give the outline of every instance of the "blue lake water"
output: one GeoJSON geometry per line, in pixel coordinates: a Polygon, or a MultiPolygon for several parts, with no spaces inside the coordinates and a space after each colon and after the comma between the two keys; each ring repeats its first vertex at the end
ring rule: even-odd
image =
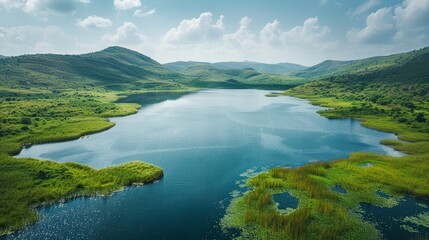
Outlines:
{"type": "Polygon", "coordinates": [[[80,139],[66,142],[38,145],[23,150],[19,156],[53,160],[61,162],[71,161],[86,164],[97,169],[134,160],[141,160],[158,165],[164,169],[164,178],[158,182],[141,187],[132,187],[107,197],[78,198],[69,202],[56,204],[38,209],[41,217],[39,222],[9,237],[15,239],[197,239],[229,238],[221,233],[218,223],[231,199],[230,192],[239,189],[236,183],[242,173],[249,169],[283,166],[294,167],[317,161],[347,157],[350,152],[362,151],[401,155],[390,148],[379,144],[380,139],[397,138],[392,134],[380,132],[362,127],[356,120],[329,120],[317,114],[320,107],[310,105],[307,101],[289,97],[264,97],[269,91],[251,90],[205,90],[175,99],[145,106],[135,115],[112,119],[117,125],[112,129],[80,139]]]}

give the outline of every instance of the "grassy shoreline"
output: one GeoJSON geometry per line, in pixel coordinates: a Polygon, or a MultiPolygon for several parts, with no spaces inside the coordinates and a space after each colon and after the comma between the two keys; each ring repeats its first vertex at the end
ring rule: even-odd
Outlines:
{"type": "MultiPolygon", "coordinates": [[[[254,238],[263,239],[382,239],[381,234],[375,226],[363,220],[359,213],[360,209],[359,204],[363,202],[383,207],[392,207],[398,204],[403,196],[410,195],[429,200],[429,178],[427,174],[429,170],[429,134],[414,129],[383,116],[372,116],[368,114],[353,114],[349,111],[336,111],[336,109],[351,109],[354,104],[349,101],[306,94],[301,92],[296,92],[292,89],[285,92],[284,95],[307,99],[312,104],[330,108],[317,112],[328,118],[352,118],[360,121],[363,126],[382,131],[395,133],[400,140],[383,140],[380,144],[385,144],[410,155],[397,158],[379,154],[361,153],[352,153],[348,158],[336,160],[329,162],[319,162],[305,165],[295,169],[275,168],[250,178],[246,181],[249,190],[239,197],[232,200],[220,225],[225,229],[236,228],[241,230],[243,239],[250,239],[254,238]],[[299,199],[299,204],[297,208],[287,213],[278,210],[272,195],[286,192],[299,199]],[[338,186],[346,190],[346,194],[340,193],[332,189],[338,186]],[[379,197],[378,191],[388,194],[388,198],[379,197]]],[[[424,227],[426,218],[420,217],[419,220],[424,227]]],[[[410,216],[414,220],[417,216],[410,216]]]]}
{"type": "Polygon", "coordinates": [[[153,165],[138,161],[134,161],[119,165],[96,170],[84,165],[75,163],[60,163],[49,161],[42,161],[35,159],[27,158],[19,159],[7,156],[0,156],[0,169],[3,173],[0,177],[1,181],[0,186],[0,191],[3,196],[0,199],[0,236],[12,233],[30,224],[35,223],[38,219],[36,208],[44,205],[51,204],[55,202],[68,200],[82,196],[92,196],[101,195],[106,196],[122,189],[127,186],[145,184],[153,182],[163,177],[163,170],[153,165]],[[18,178],[21,180],[13,181],[18,178]]]}
{"type": "MultiPolygon", "coordinates": [[[[2,134],[0,138],[0,187],[0,236],[12,233],[39,220],[35,209],[40,206],[81,196],[108,195],[122,189],[127,186],[150,183],[163,177],[163,170],[156,166],[139,161],[134,161],[119,165],[96,170],[84,165],[75,163],[62,163],[26,158],[14,158],[13,155],[19,154],[23,147],[35,144],[39,144],[74,140],[86,135],[101,132],[114,127],[115,123],[110,121],[107,117],[121,117],[137,113],[142,105],[135,103],[117,103],[118,99],[124,98],[130,94],[140,94],[152,91],[116,92],[102,90],[78,90],[73,89],[64,91],[58,95],[46,92],[41,95],[33,96],[30,90],[28,95],[0,99],[4,103],[0,109],[0,129],[2,134]],[[49,113],[37,111],[41,109],[49,113]]],[[[172,92],[195,91],[195,88],[186,90],[177,90],[172,92]]],[[[153,91],[157,93],[171,91],[153,91]]]]}

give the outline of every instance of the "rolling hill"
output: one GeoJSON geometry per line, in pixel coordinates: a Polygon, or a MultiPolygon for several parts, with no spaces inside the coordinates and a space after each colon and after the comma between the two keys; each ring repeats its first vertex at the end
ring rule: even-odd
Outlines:
{"type": "Polygon", "coordinates": [[[276,74],[287,74],[295,71],[304,70],[306,67],[296,64],[286,63],[270,64],[254,62],[249,61],[239,62],[219,62],[215,63],[201,62],[197,62],[191,61],[187,62],[183,61],[178,61],[180,62],[175,62],[164,64],[167,68],[179,72],[184,72],[187,68],[195,66],[211,66],[220,69],[225,70],[242,69],[247,68],[251,68],[261,73],[276,74]]]}
{"type": "Polygon", "coordinates": [[[8,88],[65,88],[88,87],[96,87],[100,86],[114,90],[129,89],[152,88],[175,88],[178,84],[175,80],[180,80],[181,75],[164,67],[160,64],[152,59],[140,53],[119,47],[110,47],[101,51],[82,55],[67,55],[45,54],[25,55],[0,59],[0,86],[8,88]]]}
{"type": "MultiPolygon", "coordinates": [[[[359,60],[358,62],[365,62],[368,69],[373,69],[370,71],[350,71],[339,75],[345,71],[341,69],[337,70],[337,75],[329,75],[294,88],[291,92],[296,96],[303,96],[307,98],[322,98],[321,103],[330,99],[326,105],[330,106],[331,102],[342,101],[352,102],[356,107],[353,109],[348,109],[350,115],[356,114],[362,111],[366,114],[384,114],[398,122],[408,124],[425,132],[429,132],[429,125],[422,119],[428,119],[429,109],[427,103],[429,96],[429,48],[424,48],[419,50],[387,57],[379,58],[377,63],[371,65],[366,63],[374,61],[378,58],[372,58],[366,60],[359,60]],[[416,123],[417,116],[424,116],[416,123]]],[[[349,69],[357,65],[347,65],[349,69]]],[[[339,110],[346,111],[340,105],[339,110]]]]}
{"type": "Polygon", "coordinates": [[[120,47],[110,47],[100,51],[86,54],[78,55],[38,54],[4,58],[0,59],[0,92],[15,91],[19,89],[56,89],[100,87],[111,90],[126,90],[159,89],[163,90],[174,89],[192,86],[201,87],[268,88],[289,88],[297,84],[302,80],[295,77],[291,78],[285,75],[270,74],[262,73],[250,68],[237,69],[233,68],[219,68],[209,65],[201,65],[204,63],[190,62],[174,65],[180,68],[187,67],[181,72],[174,71],[146,56],[135,51],[120,47]]]}
{"type": "Polygon", "coordinates": [[[305,79],[294,77],[290,77],[286,75],[261,73],[251,68],[235,69],[222,69],[209,65],[195,65],[197,66],[192,66],[183,71],[183,74],[188,77],[188,81],[186,84],[199,87],[214,87],[237,88],[254,88],[277,89],[284,89],[292,87],[302,83],[305,79]]]}
{"type": "Polygon", "coordinates": [[[388,56],[380,56],[363,59],[359,60],[345,61],[338,61],[328,60],[316,65],[303,70],[300,70],[292,73],[291,75],[299,77],[308,78],[320,78],[330,76],[348,74],[367,74],[376,72],[384,69],[395,68],[406,64],[413,61],[418,58],[429,53],[429,47],[427,47],[422,49],[404,53],[396,54],[388,56]]]}

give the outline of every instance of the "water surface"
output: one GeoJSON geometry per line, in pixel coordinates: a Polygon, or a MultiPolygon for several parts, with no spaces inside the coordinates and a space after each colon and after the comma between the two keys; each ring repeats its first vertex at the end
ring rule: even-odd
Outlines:
{"type": "Polygon", "coordinates": [[[41,218],[39,222],[12,236],[19,239],[195,239],[229,238],[221,233],[218,227],[218,221],[224,215],[225,209],[230,200],[230,193],[238,188],[236,181],[242,179],[239,175],[250,169],[280,166],[294,167],[317,161],[347,157],[350,152],[363,151],[397,155],[401,154],[388,147],[379,144],[379,140],[388,138],[395,139],[394,135],[364,128],[355,120],[329,120],[316,114],[320,107],[310,105],[304,100],[288,97],[269,98],[264,96],[269,91],[251,90],[205,90],[172,100],[145,106],[136,115],[110,119],[118,124],[110,130],[73,141],[32,146],[22,151],[19,157],[32,157],[63,162],[71,161],[86,164],[97,169],[138,159],[155,164],[164,169],[165,177],[157,183],[141,187],[132,187],[108,197],[82,198],[40,209],[41,218]]]}

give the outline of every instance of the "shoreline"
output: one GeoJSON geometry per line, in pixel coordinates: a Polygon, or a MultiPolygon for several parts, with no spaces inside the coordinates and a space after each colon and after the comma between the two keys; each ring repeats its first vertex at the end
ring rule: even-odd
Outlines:
{"type": "MultiPolygon", "coordinates": [[[[283,239],[308,238],[321,237],[327,239],[348,235],[354,239],[367,239],[371,237],[380,237],[380,231],[371,223],[364,221],[360,215],[351,214],[347,217],[346,211],[354,211],[361,208],[356,203],[364,202],[384,207],[395,206],[399,203],[380,200],[376,193],[381,190],[388,193],[389,200],[404,196],[409,196],[429,202],[429,189],[425,188],[425,174],[429,169],[429,165],[425,161],[428,154],[429,134],[417,132],[417,137],[403,128],[399,128],[395,131],[385,127],[379,128],[363,116],[358,117],[338,114],[334,117],[329,116],[329,109],[316,112],[329,119],[350,119],[359,121],[362,126],[373,130],[396,134],[397,140],[389,139],[382,139],[380,143],[395,150],[408,155],[395,157],[384,154],[362,153],[352,153],[346,158],[306,164],[300,167],[290,169],[274,168],[247,179],[247,191],[240,196],[233,198],[228,207],[225,215],[221,220],[221,227],[225,230],[233,228],[241,230],[243,239],[251,238],[257,236],[262,238],[266,237],[283,239]],[[287,215],[283,215],[277,210],[273,196],[281,193],[288,193],[299,199],[299,206],[287,215]],[[391,180],[385,180],[379,169],[378,164],[389,166],[390,171],[397,171],[396,179],[392,176],[391,180]],[[338,183],[347,185],[346,192],[353,196],[342,196],[325,187],[345,186],[338,183]],[[350,186],[364,180],[363,186],[377,191],[371,191],[350,186]],[[333,227],[330,221],[338,222],[340,218],[340,224],[336,223],[332,233],[327,233],[324,229],[333,227]],[[415,181],[412,187],[403,183],[409,181],[402,176],[408,176],[415,181]],[[363,178],[359,177],[360,171],[375,172],[363,178]],[[369,163],[372,167],[365,169],[360,169],[350,165],[357,164],[362,167],[369,163]],[[402,164],[402,168],[397,168],[395,164],[402,164]],[[412,146],[423,145],[421,149],[412,146]],[[294,230],[298,225],[300,230],[294,230]],[[315,224],[314,219],[319,219],[315,224]]],[[[307,100],[309,104],[335,109],[336,107],[319,100],[320,98],[291,93],[291,89],[281,95],[307,100]]]]}

